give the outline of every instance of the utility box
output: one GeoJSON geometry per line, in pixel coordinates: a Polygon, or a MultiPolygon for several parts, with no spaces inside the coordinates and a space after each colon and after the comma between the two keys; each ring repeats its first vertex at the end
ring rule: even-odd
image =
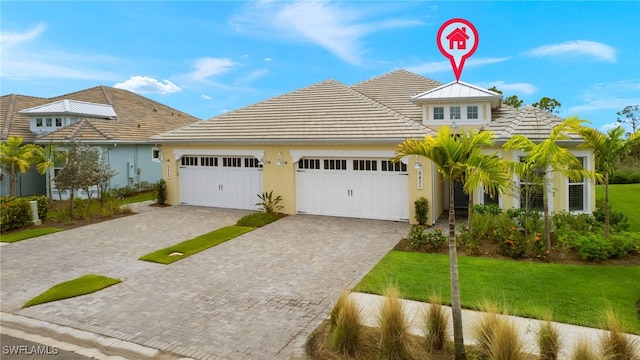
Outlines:
{"type": "Polygon", "coordinates": [[[128,178],[130,179],[134,179],[136,175],[136,170],[133,162],[129,162],[127,163],[128,167],[128,178]]]}

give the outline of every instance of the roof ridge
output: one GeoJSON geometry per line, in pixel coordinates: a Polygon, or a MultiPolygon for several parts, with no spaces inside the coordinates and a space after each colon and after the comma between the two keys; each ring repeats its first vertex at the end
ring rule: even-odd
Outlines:
{"type": "Polygon", "coordinates": [[[107,92],[106,93],[105,86],[101,85],[102,86],[99,86],[106,99],[108,104],[113,106],[113,103],[111,98],[107,92]]]}
{"type": "Polygon", "coordinates": [[[199,120],[203,120],[202,119],[183,111],[165,104],[143,96],[134,92],[124,89],[106,86],[101,86],[103,91],[108,98],[108,100],[111,104],[112,100],[111,99],[111,94],[109,94],[110,91],[127,93],[152,103],[156,106],[160,106],[171,110],[178,114],[182,114],[186,116],[192,117],[199,120]]]}
{"type": "Polygon", "coordinates": [[[356,83],[352,85],[351,86],[351,87],[355,87],[373,81],[377,80],[383,77],[389,76],[395,73],[399,73],[412,76],[419,77],[425,80],[432,81],[437,83],[441,83],[438,81],[419,74],[412,72],[402,68],[398,68],[393,70],[392,70],[375,76],[356,83]]]}
{"type": "Polygon", "coordinates": [[[15,102],[17,95],[15,94],[11,94],[10,97],[9,105],[7,108],[7,115],[3,125],[2,132],[1,137],[2,135],[2,139],[6,139],[8,138],[8,134],[11,127],[11,124],[13,116],[13,110],[15,106],[15,102]]]}

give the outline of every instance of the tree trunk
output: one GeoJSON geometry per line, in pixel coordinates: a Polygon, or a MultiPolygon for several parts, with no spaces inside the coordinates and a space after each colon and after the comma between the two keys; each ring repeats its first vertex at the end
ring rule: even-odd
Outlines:
{"type": "Polygon", "coordinates": [[[610,233],[610,219],[609,198],[609,194],[608,190],[609,182],[609,173],[608,170],[605,174],[605,220],[604,218],[605,223],[604,230],[605,238],[609,239],[610,233]]]}
{"type": "Polygon", "coordinates": [[[454,342],[455,360],[466,360],[464,345],[463,331],[461,311],[461,305],[459,279],[458,273],[457,254],[455,234],[455,211],[453,179],[450,179],[449,194],[449,244],[450,268],[451,299],[454,337],[454,342]]]}
{"type": "Polygon", "coordinates": [[[468,210],[468,224],[467,224],[469,233],[470,232],[472,232],[473,228],[473,211],[474,201],[473,199],[474,193],[472,190],[469,195],[468,210]]]}
{"type": "Polygon", "coordinates": [[[549,208],[547,192],[547,181],[546,177],[547,175],[546,170],[543,175],[543,207],[544,229],[544,236],[545,238],[547,251],[551,251],[550,229],[549,220],[549,208]]]}

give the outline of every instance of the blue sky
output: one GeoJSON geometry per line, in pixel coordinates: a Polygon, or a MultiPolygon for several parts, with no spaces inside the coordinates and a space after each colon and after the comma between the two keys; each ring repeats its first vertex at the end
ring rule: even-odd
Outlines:
{"type": "Polygon", "coordinates": [[[401,67],[444,83],[455,80],[449,61],[439,52],[435,38],[439,27],[450,18],[463,18],[473,23],[480,34],[476,53],[468,59],[460,80],[484,87],[498,86],[506,96],[516,95],[530,105],[546,95],[561,102],[560,116],[577,115],[592,122],[592,126],[603,129],[616,121],[616,113],[628,105],[640,105],[640,2],[428,2],[424,1],[372,2],[280,1],[229,2],[213,1],[176,2],[164,1],[113,2],[83,1],[57,2],[1,1],[0,93],[52,97],[100,85],[122,87],[204,119],[331,78],[350,85],[401,67]]]}

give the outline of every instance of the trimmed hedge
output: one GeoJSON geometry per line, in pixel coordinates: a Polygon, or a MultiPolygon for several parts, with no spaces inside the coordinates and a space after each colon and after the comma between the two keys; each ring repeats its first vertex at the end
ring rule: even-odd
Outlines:
{"type": "Polygon", "coordinates": [[[609,184],[631,184],[640,183],[640,171],[636,170],[620,170],[611,175],[609,180],[609,184]]]}
{"type": "Polygon", "coordinates": [[[0,230],[4,232],[13,229],[21,228],[30,224],[32,219],[31,211],[29,201],[24,198],[15,198],[8,201],[3,201],[1,205],[3,210],[0,213],[0,230]]]}
{"type": "Polygon", "coordinates": [[[39,218],[42,220],[46,219],[48,212],[48,198],[45,196],[37,196],[19,197],[21,198],[11,197],[0,197],[0,206],[2,209],[0,219],[0,230],[3,231],[20,228],[31,224],[32,216],[29,201],[37,201],[39,218]]]}

